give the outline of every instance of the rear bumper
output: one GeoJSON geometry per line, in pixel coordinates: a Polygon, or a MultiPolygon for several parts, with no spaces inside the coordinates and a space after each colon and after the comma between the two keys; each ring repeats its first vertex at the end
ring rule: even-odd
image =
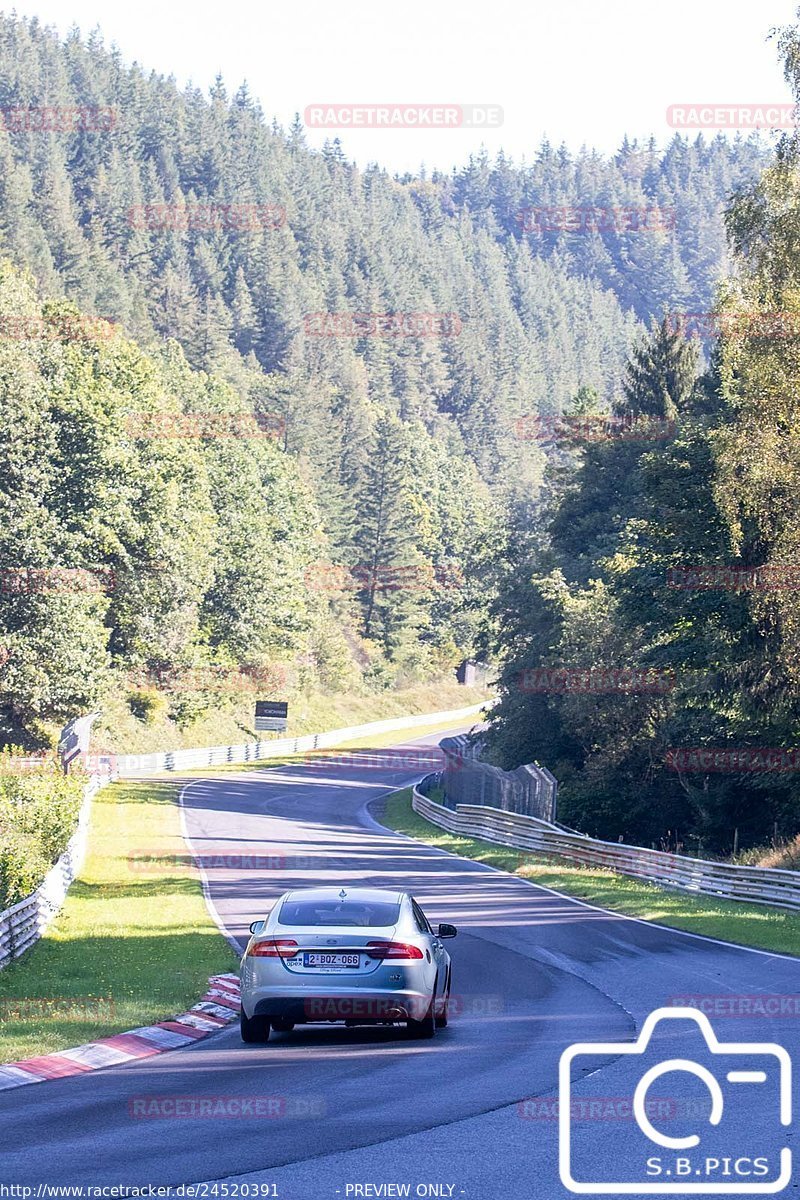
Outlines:
{"type": "Polygon", "coordinates": [[[261,1016],[289,1021],[296,1024],[313,1022],[352,1021],[365,1024],[412,1019],[421,1020],[426,1014],[431,1002],[431,995],[411,990],[396,991],[359,989],[347,990],[334,989],[315,995],[307,989],[273,988],[255,989],[242,997],[242,1006],[246,1016],[261,1016]]]}

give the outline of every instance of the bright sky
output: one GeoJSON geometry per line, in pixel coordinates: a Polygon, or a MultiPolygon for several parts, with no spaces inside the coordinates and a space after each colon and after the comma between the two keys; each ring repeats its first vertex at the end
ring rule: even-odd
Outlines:
{"type": "Polygon", "coordinates": [[[584,143],[610,153],[624,137],[655,135],[661,144],[673,135],[665,113],[670,104],[771,106],[790,100],[768,31],[795,19],[798,0],[668,0],[462,0],[299,0],[281,5],[273,0],[191,0],[15,0],[16,11],[56,25],[62,32],[75,22],[85,34],[97,25],[127,60],[206,88],[220,71],[232,92],[246,78],[265,111],[285,125],[310,105],[379,104],[492,105],[503,109],[503,123],[489,130],[472,128],[310,129],[308,139],[312,146],[339,135],[348,156],[363,164],[374,160],[394,171],[415,170],[422,164],[447,170],[484,144],[492,153],[502,148],[515,159],[532,156],[542,135],[576,149],[584,143]]]}

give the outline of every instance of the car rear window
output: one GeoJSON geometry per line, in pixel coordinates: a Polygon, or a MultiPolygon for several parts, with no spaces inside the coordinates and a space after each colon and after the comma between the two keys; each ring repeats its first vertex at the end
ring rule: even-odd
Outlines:
{"type": "Polygon", "coordinates": [[[399,919],[400,906],[397,902],[346,900],[289,899],[283,902],[279,915],[279,924],[287,926],[318,926],[386,927],[395,925],[399,919]]]}

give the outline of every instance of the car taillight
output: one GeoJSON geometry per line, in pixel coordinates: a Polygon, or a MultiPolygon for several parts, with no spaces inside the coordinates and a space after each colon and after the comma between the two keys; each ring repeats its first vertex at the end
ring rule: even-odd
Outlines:
{"type": "Polygon", "coordinates": [[[247,952],[248,956],[255,957],[286,958],[293,958],[298,950],[298,944],[292,939],[269,939],[254,943],[247,952]]]}
{"type": "Polygon", "coordinates": [[[372,941],[366,946],[366,953],[369,958],[382,960],[391,959],[421,960],[423,956],[422,952],[417,946],[413,945],[394,942],[372,941]]]}

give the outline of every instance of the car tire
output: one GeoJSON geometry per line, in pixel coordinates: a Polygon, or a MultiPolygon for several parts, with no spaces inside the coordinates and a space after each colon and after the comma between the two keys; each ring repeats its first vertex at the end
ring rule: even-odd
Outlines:
{"type": "Polygon", "coordinates": [[[269,1038],[271,1025],[268,1018],[257,1016],[249,1019],[242,1008],[240,1015],[240,1030],[242,1041],[248,1044],[266,1043],[269,1038]]]}
{"type": "Polygon", "coordinates": [[[407,1032],[409,1036],[415,1039],[426,1039],[433,1038],[435,1034],[437,1023],[435,1015],[436,996],[434,991],[428,1010],[424,1017],[420,1020],[408,1019],[406,1026],[407,1032]]]}
{"type": "Polygon", "coordinates": [[[275,1032],[286,1033],[291,1032],[295,1027],[294,1023],[287,1020],[277,1019],[273,1019],[271,1022],[271,1027],[275,1032]]]}
{"type": "Polygon", "coordinates": [[[440,1012],[435,1019],[436,1029],[446,1028],[448,1024],[448,1012],[451,988],[451,982],[450,973],[448,972],[447,982],[444,996],[442,1000],[440,1012]]]}

